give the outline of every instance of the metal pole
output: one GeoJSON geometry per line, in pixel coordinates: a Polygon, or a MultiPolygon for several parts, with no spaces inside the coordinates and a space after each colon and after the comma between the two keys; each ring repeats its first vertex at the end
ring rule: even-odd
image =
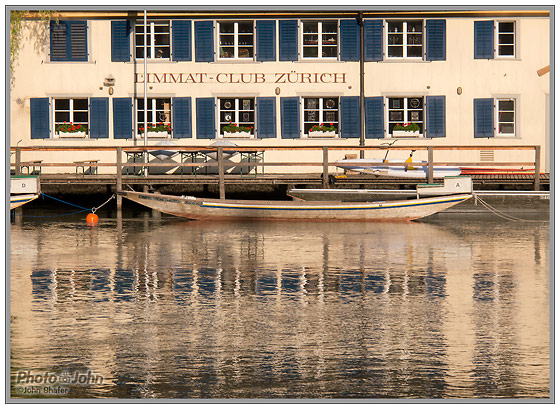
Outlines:
{"type": "MultiPolygon", "coordinates": [[[[116,156],[117,154],[116,161],[117,166],[116,173],[116,190],[117,192],[122,190],[122,147],[117,147],[116,150],[116,156]]],[[[116,198],[117,204],[117,209],[121,209],[122,207],[122,198],[118,193],[116,198]]]]}
{"type": "Polygon", "coordinates": [[[21,175],[21,149],[20,147],[16,147],[15,156],[15,174],[17,175],[21,175]]]}
{"type": "MultiPolygon", "coordinates": [[[[363,13],[361,10],[359,13],[360,37],[360,146],[365,146],[365,102],[364,77],[365,73],[364,62],[364,26],[363,13]]],[[[364,150],[360,150],[360,158],[363,159],[365,154],[364,150]]]]}
{"type": "Polygon", "coordinates": [[[535,169],[534,190],[536,191],[540,191],[540,172],[541,152],[541,147],[542,146],[539,145],[535,146],[535,169]]]}
{"type": "Polygon", "coordinates": [[[431,146],[429,147],[428,148],[428,183],[433,183],[433,147],[431,146]]]}
{"type": "Polygon", "coordinates": [[[225,171],[224,168],[224,164],[223,147],[219,146],[217,152],[218,167],[219,187],[219,195],[220,199],[225,199],[225,184],[224,175],[225,171]]]}
{"type": "Polygon", "coordinates": [[[324,188],[328,188],[328,147],[324,146],[326,147],[323,147],[323,170],[322,187],[324,188]]]}
{"type": "MultiPolygon", "coordinates": [[[[144,146],[147,146],[147,134],[148,130],[147,123],[147,57],[148,59],[147,52],[147,12],[148,11],[144,10],[144,69],[144,146]]],[[[143,157],[143,161],[146,162],[147,156],[147,151],[144,151],[143,157]]],[[[147,176],[148,169],[144,166],[144,175],[147,176]]],[[[153,39],[153,32],[151,37],[153,39]]]]}

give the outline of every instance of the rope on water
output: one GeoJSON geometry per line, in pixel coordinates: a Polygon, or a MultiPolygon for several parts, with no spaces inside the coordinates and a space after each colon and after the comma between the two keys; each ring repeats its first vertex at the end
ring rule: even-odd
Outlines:
{"type": "Polygon", "coordinates": [[[475,193],[475,203],[480,203],[488,210],[496,215],[509,221],[513,221],[533,223],[546,223],[549,221],[539,220],[531,220],[519,218],[505,213],[495,208],[486,202],[477,195],[475,193]]]}
{"type": "Polygon", "coordinates": [[[88,208],[70,203],[60,199],[41,193],[43,199],[46,197],[65,204],[71,206],[81,209],[81,210],[74,212],[57,215],[45,216],[33,216],[27,215],[24,217],[35,218],[47,218],[64,216],[76,214],[81,213],[86,211],[90,211],[94,213],[111,200],[117,196],[114,193],[109,199],[99,206],[91,208],[88,208]]]}

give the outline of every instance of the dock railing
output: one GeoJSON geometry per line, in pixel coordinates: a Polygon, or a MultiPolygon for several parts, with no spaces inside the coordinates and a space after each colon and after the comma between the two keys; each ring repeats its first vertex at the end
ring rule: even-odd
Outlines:
{"type": "MultiPolygon", "coordinates": [[[[434,178],[433,173],[434,166],[491,166],[495,167],[508,166],[534,166],[534,190],[540,190],[541,160],[541,145],[511,146],[370,146],[366,147],[352,146],[249,146],[222,147],[218,146],[193,146],[165,145],[163,146],[142,146],[128,147],[114,146],[92,147],[75,146],[57,147],[49,146],[11,147],[11,153],[15,153],[15,161],[11,163],[16,175],[22,174],[22,169],[50,167],[65,167],[74,168],[78,173],[78,167],[82,168],[84,175],[86,166],[95,174],[99,167],[112,167],[116,169],[116,186],[118,190],[122,189],[123,170],[131,165],[129,161],[123,163],[123,153],[142,158],[142,162],[132,162],[134,168],[141,169],[140,176],[147,176],[149,168],[158,167],[169,167],[171,162],[155,163],[146,160],[150,151],[162,150],[196,154],[198,152],[215,153],[215,159],[208,159],[202,162],[187,161],[172,162],[173,166],[190,169],[213,167],[218,169],[216,176],[219,185],[220,197],[225,197],[225,166],[243,166],[249,169],[260,167],[264,174],[265,167],[316,167],[321,170],[323,187],[329,187],[329,167],[337,165],[329,160],[329,153],[335,151],[359,152],[364,151],[427,151],[428,161],[427,183],[433,183],[434,178]],[[481,151],[490,149],[494,151],[534,151],[534,161],[524,162],[519,161],[503,162],[434,162],[434,151],[481,151]],[[116,162],[104,162],[96,160],[88,160],[73,162],[46,162],[38,158],[41,153],[54,151],[115,152],[116,162]],[[271,151],[316,151],[322,153],[322,161],[303,161],[297,160],[282,162],[264,162],[264,153],[271,151]],[[240,162],[230,161],[223,153],[232,150],[241,153],[259,152],[263,154],[257,159],[240,162]],[[22,161],[22,152],[32,152],[33,160],[22,161]]],[[[392,162],[390,166],[421,166],[426,164],[421,162],[392,162]]]]}

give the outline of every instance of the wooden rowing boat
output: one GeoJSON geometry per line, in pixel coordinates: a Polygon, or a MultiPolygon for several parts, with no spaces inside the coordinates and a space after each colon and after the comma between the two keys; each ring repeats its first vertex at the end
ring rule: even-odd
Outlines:
{"type": "Polygon", "coordinates": [[[130,200],[160,212],[195,220],[237,220],[250,219],[273,220],[295,220],[299,219],[336,221],[337,220],[388,221],[403,221],[419,219],[445,210],[472,197],[472,194],[463,194],[406,200],[369,202],[314,201],[310,202],[302,201],[268,201],[212,199],[137,192],[133,191],[117,191],[118,194],[130,200]]]}

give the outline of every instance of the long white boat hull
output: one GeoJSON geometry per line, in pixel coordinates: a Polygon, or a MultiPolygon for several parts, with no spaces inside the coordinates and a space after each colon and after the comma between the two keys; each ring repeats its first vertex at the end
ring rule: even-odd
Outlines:
{"type": "MultiPolygon", "coordinates": [[[[405,161],[396,161],[392,160],[385,162],[380,159],[345,159],[334,162],[336,166],[345,169],[374,175],[405,178],[426,178],[428,175],[428,165],[417,166],[413,166],[413,170],[404,165],[391,165],[391,163],[402,163],[405,161]]],[[[433,169],[433,177],[437,178],[441,178],[449,176],[457,176],[461,174],[461,170],[459,167],[445,166],[435,166],[433,169]]]]}
{"type": "Polygon", "coordinates": [[[23,195],[11,195],[10,198],[10,210],[14,209],[32,201],[36,199],[40,195],[34,194],[25,194],[23,195]]]}
{"type": "Polygon", "coordinates": [[[467,194],[396,201],[370,202],[316,202],[294,201],[263,201],[206,199],[127,191],[119,191],[118,194],[130,200],[160,212],[195,220],[238,220],[243,219],[288,220],[304,219],[317,220],[351,220],[374,221],[413,220],[425,217],[447,209],[472,197],[471,193],[467,194]]]}

